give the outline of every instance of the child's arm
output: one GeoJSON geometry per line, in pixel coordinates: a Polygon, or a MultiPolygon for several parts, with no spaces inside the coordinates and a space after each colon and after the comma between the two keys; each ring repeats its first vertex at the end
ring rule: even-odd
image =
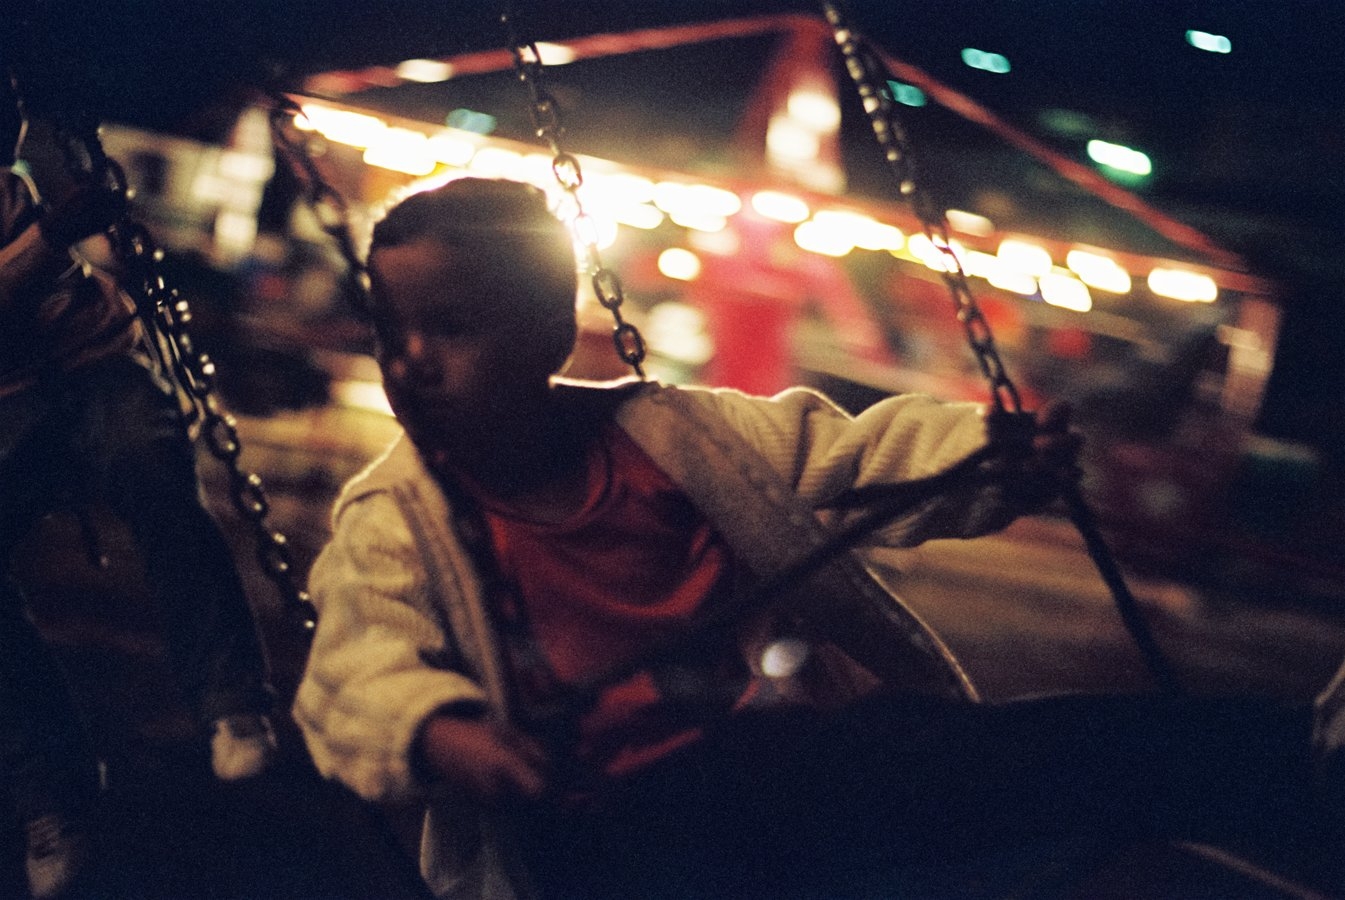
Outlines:
{"type": "Polygon", "coordinates": [[[423,725],[438,710],[458,705],[487,703],[482,687],[466,675],[441,665],[450,639],[431,611],[423,564],[406,523],[392,497],[373,493],[346,505],[338,518],[332,539],[313,566],[308,585],[320,620],[293,709],[317,768],[326,776],[337,778],[363,797],[378,800],[418,796],[426,786],[414,763],[413,747],[423,725]]]}

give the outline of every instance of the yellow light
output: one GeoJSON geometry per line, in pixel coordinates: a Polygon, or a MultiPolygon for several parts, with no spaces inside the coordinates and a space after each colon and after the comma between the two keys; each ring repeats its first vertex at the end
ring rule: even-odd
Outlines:
{"type": "Polygon", "coordinates": [[[537,42],[536,46],[542,63],[547,66],[555,66],[568,64],[576,58],[576,53],[569,47],[565,45],[546,42],[537,42]]]}
{"type": "Polygon", "coordinates": [[[855,242],[856,246],[863,249],[895,253],[903,248],[905,241],[905,235],[896,227],[888,224],[875,221],[871,221],[862,225],[856,233],[855,242]]]}
{"type": "Polygon", "coordinates": [[[594,173],[587,176],[584,183],[585,198],[594,202],[620,206],[645,203],[654,198],[654,182],[647,177],[621,172],[612,173],[594,173]]]}
{"type": "Polygon", "coordinates": [[[834,97],[817,91],[807,90],[791,92],[786,102],[786,108],[790,118],[817,133],[830,133],[838,130],[841,120],[840,108],[834,97]]]}
{"type": "Polygon", "coordinates": [[[854,244],[843,231],[827,228],[824,223],[819,223],[817,219],[811,219],[798,225],[794,232],[794,238],[797,245],[803,249],[828,256],[839,257],[844,256],[854,249],[854,244]]]}
{"type": "Polygon", "coordinates": [[[1039,283],[1042,299],[1051,305],[1079,312],[1088,312],[1092,307],[1092,300],[1087,286],[1068,272],[1058,269],[1041,277],[1039,283]]]}
{"type": "Polygon", "coordinates": [[[1049,252],[1043,247],[1026,241],[1015,239],[1006,239],[1000,243],[997,254],[1006,266],[1020,273],[1039,278],[1052,270],[1052,262],[1049,252]]]}
{"type": "Polygon", "coordinates": [[[314,130],[330,141],[358,148],[367,148],[378,140],[387,127],[381,119],[373,116],[327,107],[311,105],[305,105],[300,108],[314,130]]]}
{"type": "Polygon", "coordinates": [[[869,216],[842,210],[820,210],[812,217],[818,227],[834,232],[838,243],[849,243],[852,247],[893,252],[900,250],[905,240],[903,233],[893,226],[878,222],[869,216]]]}
{"type": "Polygon", "coordinates": [[[497,147],[481,147],[470,162],[470,169],[476,174],[487,177],[511,178],[517,171],[519,166],[523,159],[523,155],[515,151],[497,147]]]}
{"type": "Polygon", "coordinates": [[[690,251],[682,248],[668,248],[661,252],[657,261],[658,270],[668,278],[684,281],[691,281],[698,277],[701,271],[701,263],[699,257],[690,251]]]}
{"type": "Polygon", "coordinates": [[[350,380],[335,381],[331,387],[332,398],[339,406],[375,412],[390,416],[394,415],[381,382],[350,380]]]}
{"type": "Polygon", "coordinates": [[[219,174],[226,178],[246,182],[260,183],[269,179],[274,172],[274,162],[270,156],[229,150],[224,150],[220,155],[218,165],[219,174]]]}
{"type": "Polygon", "coordinates": [[[820,154],[821,146],[817,132],[788,116],[777,116],[772,118],[767,127],[766,144],[768,156],[773,159],[795,162],[816,160],[820,154]]]}
{"type": "Polygon", "coordinates": [[[736,231],[728,229],[715,232],[699,231],[689,231],[686,237],[688,245],[699,253],[722,257],[729,257],[741,252],[741,242],[736,231]]]}
{"type": "Polygon", "coordinates": [[[1026,296],[1035,295],[1038,291],[1037,279],[1007,267],[998,256],[977,250],[966,250],[959,255],[966,275],[985,278],[992,286],[1026,296]]]}
{"type": "Polygon", "coordinates": [[[1132,285],[1130,275],[1111,257],[1082,250],[1074,249],[1067,252],[1066,264],[1085,284],[1097,289],[1119,294],[1130,292],[1132,285]]]}
{"type": "Polygon", "coordinates": [[[434,159],[446,165],[457,167],[464,167],[468,165],[476,151],[476,145],[454,133],[445,131],[437,133],[429,137],[428,149],[434,159]]]}
{"type": "Polygon", "coordinates": [[[402,62],[395,68],[395,74],[404,80],[421,83],[432,83],[446,81],[452,78],[454,70],[452,65],[444,61],[425,59],[410,59],[402,62]]]}
{"type": "Polygon", "coordinates": [[[810,655],[811,648],[807,643],[797,638],[782,638],[774,641],[764,648],[760,658],[761,672],[771,678],[785,678],[796,674],[803,666],[810,655]]]}
{"type": "Polygon", "coordinates": [[[988,282],[994,287],[1025,296],[1035,295],[1038,291],[1037,279],[1030,275],[1015,271],[1001,264],[992,269],[987,277],[988,282]]]}
{"type": "Polygon", "coordinates": [[[966,248],[955,240],[950,241],[949,249],[956,257],[956,262],[924,233],[911,236],[907,242],[907,251],[928,268],[940,272],[953,272],[966,255],[966,248]]]}
{"type": "Polygon", "coordinates": [[[664,181],[653,186],[653,202],[675,221],[682,219],[693,221],[699,219],[717,218],[722,219],[738,212],[741,208],[741,201],[735,193],[707,185],[694,185],[678,182],[664,181]]]}
{"type": "Polygon", "coordinates": [[[616,222],[643,230],[651,230],[658,227],[664,219],[664,214],[655,207],[642,203],[633,203],[625,205],[614,207],[608,213],[616,222]]]}
{"type": "Polygon", "coordinates": [[[719,232],[727,227],[727,219],[723,216],[691,208],[667,213],[673,223],[686,228],[704,232],[719,232]]]}
{"type": "Polygon", "coordinates": [[[706,213],[727,217],[736,214],[741,210],[742,204],[740,197],[735,193],[731,191],[707,185],[691,185],[688,191],[688,195],[697,208],[706,213]]]}
{"type": "Polygon", "coordinates": [[[956,231],[977,236],[988,236],[994,233],[993,221],[984,216],[959,209],[951,209],[945,214],[950,227],[956,231]]]}
{"type": "Polygon", "coordinates": [[[786,223],[797,223],[806,220],[810,214],[808,204],[800,198],[780,192],[767,190],[757,192],[751,197],[750,204],[757,213],[768,219],[786,223]]]}
{"type": "Polygon", "coordinates": [[[979,277],[989,279],[992,273],[1003,267],[997,256],[979,250],[967,250],[961,258],[964,271],[968,276],[979,277]]]}
{"type": "Polygon", "coordinates": [[[666,301],[654,305],[642,327],[651,347],[656,349],[659,355],[688,365],[702,365],[710,359],[713,353],[713,343],[706,331],[706,318],[704,313],[695,307],[675,301],[666,301]]]}
{"type": "Polygon", "coordinates": [[[385,128],[377,140],[369,145],[363,154],[364,163],[371,165],[415,176],[429,175],[434,170],[436,161],[430,150],[427,136],[417,131],[401,128],[385,128]]]}
{"type": "MultiPolygon", "coordinates": [[[[513,175],[508,176],[548,191],[555,189],[557,185],[553,169],[553,156],[541,152],[522,155],[509,170],[513,175]]],[[[581,201],[587,197],[587,181],[585,183],[581,201]]]]}
{"type": "Polygon", "coordinates": [[[619,230],[618,224],[610,218],[603,216],[595,216],[586,211],[584,215],[570,219],[569,224],[582,247],[595,247],[600,250],[607,249],[615,243],[619,230]]]}
{"type": "Polygon", "coordinates": [[[1187,270],[1160,267],[1156,267],[1149,274],[1147,282],[1150,291],[1157,295],[1186,302],[1198,302],[1207,303],[1214,302],[1218,295],[1218,287],[1215,281],[1209,276],[1187,270]]]}

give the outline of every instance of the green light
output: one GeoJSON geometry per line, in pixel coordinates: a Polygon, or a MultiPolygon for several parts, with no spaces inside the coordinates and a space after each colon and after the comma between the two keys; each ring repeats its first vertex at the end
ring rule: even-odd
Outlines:
{"type": "Polygon", "coordinates": [[[964,48],[961,52],[961,57],[964,63],[972,68],[998,74],[1008,73],[1010,69],[1010,64],[1007,58],[1000,54],[982,51],[974,48],[964,48]]]}
{"type": "Polygon", "coordinates": [[[1128,147],[1099,140],[1090,140],[1087,144],[1087,154],[1094,162],[1119,172],[1137,176],[1146,176],[1152,173],[1152,164],[1148,156],[1142,152],[1128,147]]]}
{"type": "Polygon", "coordinates": [[[1231,52],[1231,41],[1227,37],[1196,30],[1187,30],[1184,34],[1189,45],[1204,51],[1227,54],[1231,52]]]}
{"type": "Polygon", "coordinates": [[[923,91],[912,85],[902,83],[890,79],[887,83],[892,97],[895,101],[911,107],[920,107],[926,105],[927,99],[923,91]]]}

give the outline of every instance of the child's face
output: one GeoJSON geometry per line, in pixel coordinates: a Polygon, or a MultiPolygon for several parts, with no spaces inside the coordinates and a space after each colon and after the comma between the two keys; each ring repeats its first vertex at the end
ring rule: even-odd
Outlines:
{"type": "Polygon", "coordinates": [[[448,447],[487,442],[496,425],[521,407],[520,399],[546,387],[548,371],[539,373],[527,337],[501,309],[500,300],[462,265],[461,250],[429,238],[377,250],[370,256],[369,267],[376,302],[389,319],[378,355],[390,404],[414,439],[448,447]]]}

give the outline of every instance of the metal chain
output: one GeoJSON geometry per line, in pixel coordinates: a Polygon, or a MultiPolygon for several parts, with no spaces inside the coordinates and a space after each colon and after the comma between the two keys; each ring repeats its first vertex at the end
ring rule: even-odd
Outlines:
{"type": "Polygon", "coordinates": [[[589,275],[598,302],[609,311],[615,322],[612,338],[617,354],[641,378],[646,377],[642,367],[646,352],[643,337],[636,327],[624,319],[621,309],[625,299],[618,274],[604,266],[598,249],[593,221],[583,208],[578,192],[584,181],[578,158],[563,149],[561,141],[565,131],[559,105],[543,84],[544,68],[536,42],[521,39],[517,34],[511,14],[506,12],[501,18],[507,29],[517,77],[529,91],[531,105],[530,112],[536,135],[548,145],[553,154],[551,169],[559,186],[568,195],[575,213],[570,227],[583,247],[584,269],[589,275]]]}
{"type": "Polygon", "coordinates": [[[270,131],[273,139],[300,181],[304,200],[314,213],[319,226],[333,241],[344,262],[356,312],[371,320],[377,313],[370,299],[366,262],[358,254],[349,221],[349,207],[345,199],[322,175],[315,161],[316,155],[310,132],[292,127],[296,117],[305,116],[300,106],[289,96],[277,90],[272,90],[267,93],[272,104],[269,116],[270,131]]]}
{"type": "Polygon", "coordinates": [[[216,365],[206,353],[197,352],[188,329],[192,317],[188,301],[168,285],[160,265],[165,256],[146,228],[129,213],[128,181],[120,164],[106,155],[98,135],[98,123],[87,115],[56,123],[70,174],[106,188],[122,199],[123,214],[110,228],[113,249],[120,266],[120,281],[134,300],[166,371],[190,403],[189,424],[201,423],[201,435],[211,453],[228,469],[231,500],[235,508],[254,528],[257,559],[265,575],[275,584],[286,607],[309,632],[316,624],[316,612],[305,591],[299,586],[285,535],[268,525],[269,505],[260,476],[241,467],[241,446],[234,417],[222,405],[215,391],[216,365]]]}
{"type": "MultiPolygon", "coordinates": [[[[834,2],[823,0],[822,7],[886,160],[898,182],[900,193],[910,200],[927,236],[945,259],[943,278],[953,296],[959,321],[963,324],[969,343],[991,388],[994,409],[989,419],[992,439],[1004,438],[1010,451],[1030,438],[1034,427],[1031,414],[1022,411],[1020,396],[1001,362],[989,325],[980,310],[950,239],[944,210],[936,204],[915,178],[911,147],[887,94],[876,87],[873,72],[879,69],[834,2]]],[[[1060,492],[1070,517],[1112,598],[1127,630],[1159,687],[1169,694],[1179,693],[1179,683],[1168,661],[1151,632],[1138,605],[1097,524],[1077,481],[1069,480],[1060,484],[1060,492]]]]}
{"type": "Polygon", "coordinates": [[[847,71],[855,85],[887,164],[896,178],[901,194],[910,200],[926,236],[945,261],[940,273],[954,301],[957,316],[983,375],[989,384],[996,411],[1015,413],[1023,411],[1020,396],[1000,357],[990,327],[977,302],[959,258],[952,246],[945,212],[924,189],[915,176],[911,147],[904,129],[895,116],[893,105],[887,93],[876,85],[872,74],[878,67],[865,51],[859,37],[846,23],[836,4],[824,1],[823,9],[844,59],[847,71]]]}

